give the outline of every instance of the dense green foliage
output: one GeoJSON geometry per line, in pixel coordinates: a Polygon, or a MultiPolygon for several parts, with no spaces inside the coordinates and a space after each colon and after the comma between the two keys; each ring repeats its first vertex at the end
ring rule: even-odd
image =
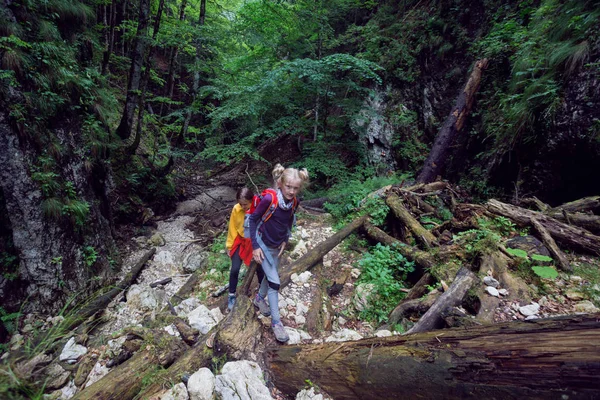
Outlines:
{"type": "Polygon", "coordinates": [[[365,253],[359,263],[361,270],[360,281],[371,286],[367,300],[367,306],[361,313],[361,318],[379,323],[386,320],[389,314],[393,309],[406,294],[399,289],[404,288],[404,282],[408,273],[414,271],[414,262],[409,262],[405,257],[392,247],[383,245],[379,243],[368,252],[365,253]]]}

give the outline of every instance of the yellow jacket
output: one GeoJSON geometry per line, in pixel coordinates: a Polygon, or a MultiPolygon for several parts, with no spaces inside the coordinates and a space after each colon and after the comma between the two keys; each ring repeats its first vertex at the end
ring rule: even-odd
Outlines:
{"type": "Polygon", "coordinates": [[[226,242],[226,247],[228,251],[231,250],[236,237],[238,236],[244,237],[244,226],[243,228],[245,212],[238,202],[233,208],[231,214],[229,222],[228,231],[226,242]]]}

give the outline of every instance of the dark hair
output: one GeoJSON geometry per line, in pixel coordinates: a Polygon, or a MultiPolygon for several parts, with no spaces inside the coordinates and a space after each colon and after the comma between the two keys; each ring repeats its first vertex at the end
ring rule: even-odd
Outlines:
{"type": "Polygon", "coordinates": [[[242,199],[249,200],[249,201],[253,199],[254,195],[254,193],[250,189],[246,187],[239,188],[236,194],[236,200],[238,200],[238,201],[242,199]]]}

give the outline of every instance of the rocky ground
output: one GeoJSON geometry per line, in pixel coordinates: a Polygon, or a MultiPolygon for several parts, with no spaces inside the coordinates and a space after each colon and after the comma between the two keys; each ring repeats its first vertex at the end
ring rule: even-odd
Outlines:
{"type": "MultiPolygon", "coordinates": [[[[125,329],[152,320],[194,273],[200,273],[200,279],[192,292],[175,307],[179,316],[203,334],[222,320],[227,312],[225,295],[212,296],[227,283],[228,260],[224,250],[224,239],[221,235],[213,245],[209,239],[225,228],[222,216],[227,215],[233,202],[233,189],[222,187],[202,192],[193,199],[179,205],[171,217],[158,221],[155,228],[147,231],[145,235],[132,238],[125,250],[127,257],[122,275],[149,249],[154,247],[156,252],[134,285],[110,304],[104,312],[106,323],[88,336],[73,336],[62,349],[59,359],[49,362],[47,392],[53,390],[47,399],[69,399],[79,390],[90,385],[108,373],[123,349],[125,329]],[[166,278],[170,280],[162,284],[154,284],[166,278]]],[[[279,304],[283,322],[290,336],[290,344],[356,340],[364,337],[393,335],[401,333],[382,330],[358,319],[358,314],[368,301],[355,290],[360,273],[357,262],[362,254],[342,242],[323,259],[323,268],[293,276],[291,284],[281,290],[279,304]],[[330,322],[321,331],[308,334],[307,319],[316,297],[320,295],[330,322]],[[318,291],[319,280],[327,287],[337,289],[330,293],[318,291]]],[[[561,274],[556,280],[544,280],[543,287],[531,287],[532,299],[506,301],[506,295],[493,279],[482,282],[488,295],[499,298],[494,314],[494,321],[520,320],[581,312],[598,312],[600,289],[593,279],[593,266],[598,267],[596,259],[572,256],[572,263],[581,274],[561,274]]],[[[156,399],[205,399],[214,395],[224,399],[263,399],[279,397],[278,390],[267,383],[257,356],[252,359],[226,362],[217,373],[204,368],[163,393],[156,399]]],[[[293,249],[285,255],[286,262],[291,262],[334,233],[326,216],[300,213],[293,239],[293,249]]],[[[26,319],[21,333],[14,335],[11,342],[12,349],[23,347],[30,332],[48,329],[60,320],[62,316],[42,318],[30,314],[26,319]]],[[[265,345],[274,344],[275,340],[270,329],[270,319],[256,314],[264,324],[263,337],[265,345]]],[[[323,394],[308,385],[296,398],[323,398],[323,394]]],[[[179,334],[173,325],[164,325],[163,329],[174,336],[179,334]]]]}

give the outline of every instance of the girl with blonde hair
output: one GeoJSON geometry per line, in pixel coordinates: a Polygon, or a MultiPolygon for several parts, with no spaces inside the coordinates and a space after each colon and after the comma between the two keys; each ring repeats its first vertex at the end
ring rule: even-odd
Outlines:
{"type": "Polygon", "coordinates": [[[298,203],[296,196],[309,180],[307,169],[284,168],[281,164],[277,164],[272,171],[276,189],[273,194],[268,193],[262,198],[255,211],[249,218],[250,236],[252,247],[252,259],[261,265],[264,276],[261,281],[259,291],[254,298],[254,304],[264,316],[271,315],[273,331],[277,340],[281,342],[287,342],[289,337],[280,319],[278,304],[278,293],[280,286],[280,280],[278,270],[280,257],[289,239],[293,225],[295,209],[298,203]],[[268,299],[268,305],[264,299],[268,299]],[[275,203],[276,207],[272,209],[275,203]]]}

